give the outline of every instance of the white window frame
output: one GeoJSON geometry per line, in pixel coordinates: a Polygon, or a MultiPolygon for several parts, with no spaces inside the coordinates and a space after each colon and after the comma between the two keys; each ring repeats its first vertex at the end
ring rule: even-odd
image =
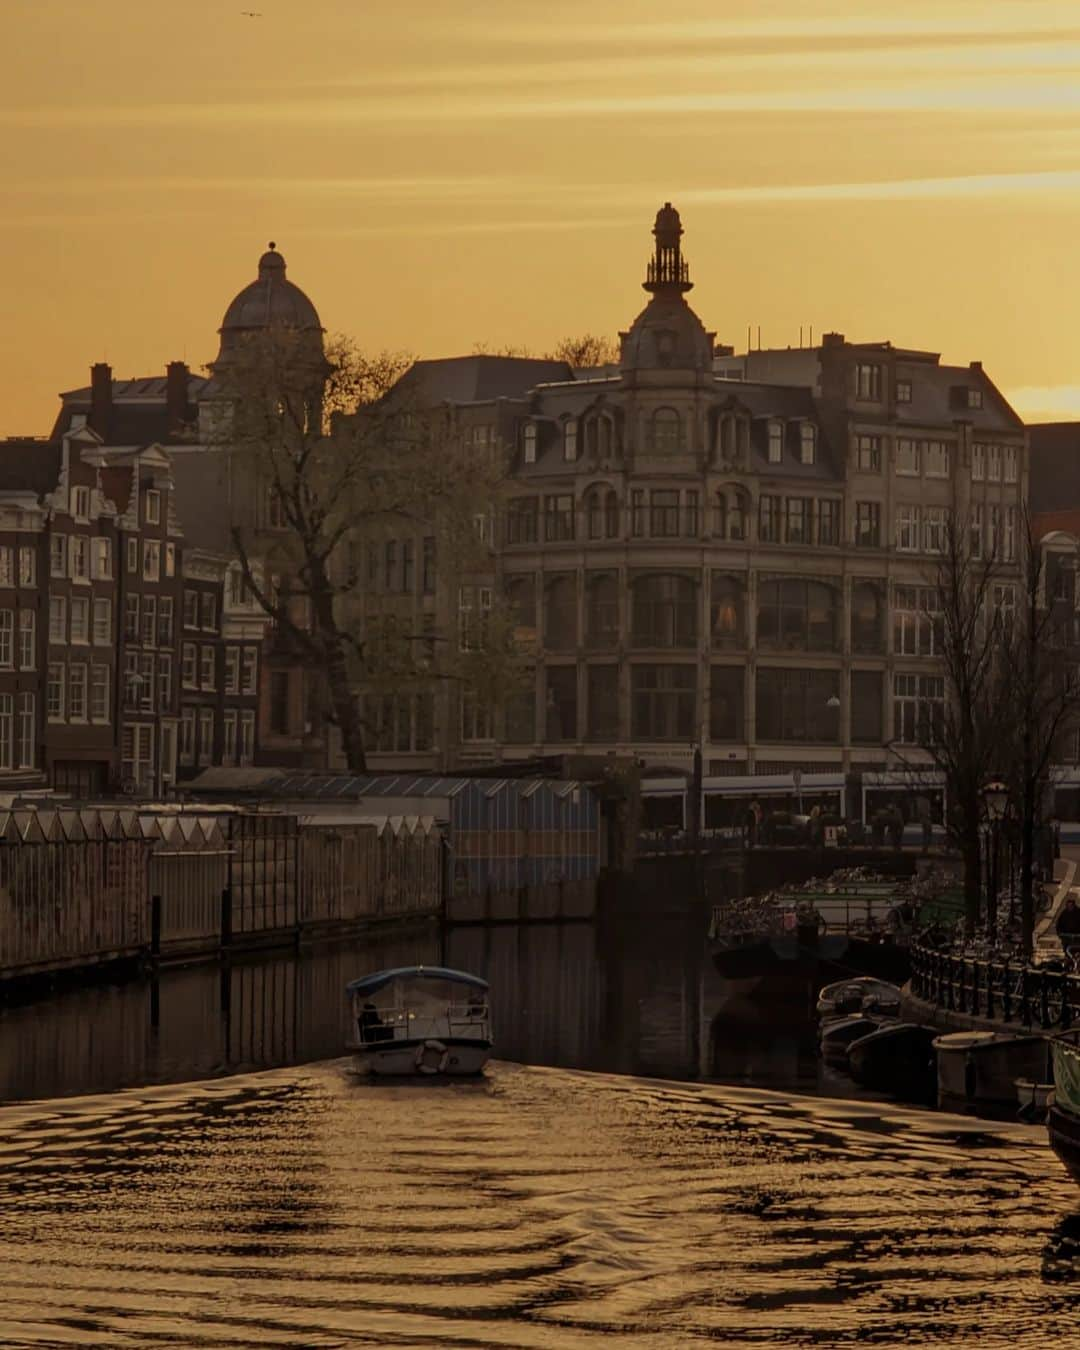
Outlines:
{"type": "Polygon", "coordinates": [[[103,663],[93,663],[90,668],[89,707],[89,718],[92,723],[107,724],[110,720],[110,667],[103,663]]]}
{"type": "Polygon", "coordinates": [[[897,476],[917,477],[920,473],[920,443],[912,438],[897,438],[895,450],[895,472],[897,476]]]}
{"type": "Polygon", "coordinates": [[[161,524],[161,490],[150,488],[143,492],[144,520],[147,524],[157,525],[161,524]]]}
{"type": "Polygon", "coordinates": [[[32,587],[36,585],[36,547],[23,545],[19,547],[19,586],[32,587]]]}
{"type": "Polygon", "coordinates": [[[34,692],[21,692],[18,697],[18,709],[16,729],[16,751],[17,767],[21,769],[34,768],[36,759],[36,696],[34,692]]]}
{"type": "Polygon", "coordinates": [[[161,541],[154,539],[146,539],[143,546],[143,562],[142,577],[144,581],[158,582],[161,577],[161,541]]]}
{"type": "Polygon", "coordinates": [[[87,645],[90,641],[91,628],[90,609],[90,598],[86,596],[71,596],[69,611],[70,629],[70,642],[74,645],[87,645]]]}
{"type": "Polygon", "coordinates": [[[90,578],[90,559],[89,536],[76,534],[70,537],[69,554],[71,580],[79,582],[88,582],[90,578]]]}
{"type": "Polygon", "coordinates": [[[0,609],[0,668],[7,670],[14,670],[15,640],[15,621],[13,609],[0,609]]]}
{"type": "Polygon", "coordinates": [[[245,646],[242,651],[240,661],[240,693],[246,695],[255,695],[258,690],[258,664],[259,652],[256,646],[245,646]]]}
{"type": "Polygon", "coordinates": [[[93,601],[92,628],[92,641],[95,646],[110,646],[112,642],[112,600],[108,597],[95,597],[93,601]]]}
{"type": "Polygon", "coordinates": [[[83,723],[87,721],[88,711],[88,670],[86,662],[74,662],[68,668],[68,719],[73,722],[83,723]]]}
{"type": "Polygon", "coordinates": [[[767,462],[771,464],[780,464],[783,460],[784,436],[784,423],[778,419],[769,419],[767,429],[767,462]]]}
{"type": "Polygon", "coordinates": [[[49,623],[48,638],[50,643],[61,645],[66,645],[68,641],[67,622],[67,598],[62,595],[54,595],[49,597],[49,623]]]}
{"type": "Polygon", "coordinates": [[[49,550],[50,554],[50,577],[67,578],[67,546],[68,535],[60,533],[55,533],[50,536],[49,550]]]}
{"type": "Polygon", "coordinates": [[[66,668],[64,662],[50,662],[48,666],[46,690],[46,715],[49,722],[64,722],[66,668]]]}
{"type": "Polygon", "coordinates": [[[24,608],[19,611],[18,643],[19,647],[19,669],[25,671],[32,671],[36,669],[36,611],[30,608],[24,608]]]}
{"type": "Polygon", "coordinates": [[[812,465],[816,463],[817,436],[817,429],[815,423],[808,421],[803,421],[800,425],[800,462],[805,465],[812,465]]]}

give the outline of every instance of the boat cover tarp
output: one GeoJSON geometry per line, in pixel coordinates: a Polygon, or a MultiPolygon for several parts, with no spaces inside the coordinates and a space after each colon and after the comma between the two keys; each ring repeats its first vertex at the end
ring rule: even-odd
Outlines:
{"type": "Polygon", "coordinates": [[[349,994],[371,994],[377,992],[392,982],[399,979],[426,979],[453,982],[485,990],[489,988],[488,982],[480,977],[470,973],[437,966],[413,966],[383,970],[357,979],[349,983],[345,988],[349,994]]]}
{"type": "Polygon", "coordinates": [[[1065,1041],[1056,1039],[1051,1043],[1054,1065],[1055,1095],[1059,1105],[1071,1113],[1080,1116],[1080,1048],[1065,1041]]]}

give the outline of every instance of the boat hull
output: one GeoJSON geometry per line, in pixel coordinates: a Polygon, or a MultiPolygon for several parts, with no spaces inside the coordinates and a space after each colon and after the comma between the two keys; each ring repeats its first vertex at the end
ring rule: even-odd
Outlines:
{"type": "Polygon", "coordinates": [[[933,1041],[937,1033],[934,1029],[911,1023],[900,1023],[879,1030],[851,1043],[848,1052],[848,1066],[852,1077],[862,1085],[909,1099],[933,1102],[937,1085],[933,1041]]]}
{"type": "Polygon", "coordinates": [[[1050,1106],[1047,1117],[1047,1126],[1050,1145],[1075,1182],[1080,1186],[1080,1118],[1055,1103],[1050,1106]]]}
{"type": "Polygon", "coordinates": [[[480,1074],[490,1059],[493,1047],[490,1041],[471,1038],[467,1039],[445,1038],[428,1040],[410,1039],[352,1047],[355,1067],[358,1072],[376,1077],[470,1077],[480,1074]]]}
{"type": "Polygon", "coordinates": [[[1048,1078],[1048,1046],[1044,1037],[1032,1035],[1016,1036],[985,1032],[956,1032],[937,1037],[933,1045],[937,1053],[938,1103],[943,1109],[1014,1114],[1018,1110],[1016,1080],[1023,1077],[1035,1083],[1046,1083],[1048,1078]]]}
{"type": "Polygon", "coordinates": [[[848,1066],[848,1049],[851,1043],[880,1029],[883,1023],[881,1019],[868,1017],[861,1014],[857,1014],[847,1017],[840,1017],[824,1023],[820,1031],[820,1044],[822,1059],[829,1065],[846,1070],[848,1066]]]}

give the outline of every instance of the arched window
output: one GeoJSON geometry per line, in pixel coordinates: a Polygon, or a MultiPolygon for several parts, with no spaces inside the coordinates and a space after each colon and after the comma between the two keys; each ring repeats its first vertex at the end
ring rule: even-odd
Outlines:
{"type": "Polygon", "coordinates": [[[681,432],[681,419],[678,412],[672,408],[660,408],[655,411],[651,420],[651,449],[657,453],[674,453],[680,448],[681,432]]]}
{"type": "Polygon", "coordinates": [[[735,486],[716,492],[714,500],[714,510],[713,531],[714,537],[739,542],[745,539],[745,524],[746,518],[744,494],[735,486]]]}
{"type": "Polygon", "coordinates": [[[735,420],[732,414],[723,414],[719,417],[717,446],[720,458],[726,462],[733,461],[735,453],[735,420]]]}
{"type": "Polygon", "coordinates": [[[597,446],[598,452],[601,457],[609,456],[611,452],[613,439],[612,432],[612,423],[609,417],[603,415],[597,419],[597,446]]]}
{"type": "Polygon", "coordinates": [[[636,580],[633,584],[632,598],[632,645],[636,647],[661,648],[686,648],[696,646],[698,633],[697,609],[698,605],[697,587],[691,579],[676,575],[654,574],[636,580]]]}
{"type": "Polygon", "coordinates": [[[528,464],[535,463],[537,447],[537,424],[531,421],[525,424],[523,445],[524,451],[524,462],[528,464]]]}
{"type": "Polygon", "coordinates": [[[759,645],[773,649],[809,651],[834,651],[838,648],[839,626],[838,592],[835,587],[820,581],[795,578],[780,578],[759,584],[757,636],[759,645]]]}
{"type": "Polygon", "coordinates": [[[711,606],[710,621],[711,645],[715,648],[737,648],[745,645],[745,583],[737,577],[714,572],[711,581],[711,606]]]}
{"type": "Polygon", "coordinates": [[[576,418],[569,417],[564,420],[562,425],[563,441],[563,449],[564,461],[573,462],[578,459],[578,427],[576,418]]]}

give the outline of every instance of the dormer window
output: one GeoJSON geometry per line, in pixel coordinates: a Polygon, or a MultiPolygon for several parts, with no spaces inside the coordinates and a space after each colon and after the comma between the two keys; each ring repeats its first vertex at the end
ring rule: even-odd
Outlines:
{"type": "Polygon", "coordinates": [[[781,421],[774,419],[768,422],[768,463],[773,464],[778,464],[782,462],[783,454],[784,426],[781,421]]]}
{"type": "Polygon", "coordinates": [[[564,461],[569,462],[575,462],[578,457],[578,432],[576,418],[567,418],[563,424],[563,445],[564,461]]]}
{"type": "Polygon", "coordinates": [[[816,426],[809,422],[803,422],[800,427],[800,462],[805,465],[813,465],[816,461],[816,426]]]}
{"type": "Polygon", "coordinates": [[[967,393],[967,407],[972,410],[981,409],[983,405],[983,399],[982,390],[978,388],[968,388],[967,393]]]}
{"type": "Polygon", "coordinates": [[[879,364],[859,363],[856,367],[856,396],[859,401],[881,402],[881,376],[882,368],[879,364]]]}
{"type": "Polygon", "coordinates": [[[537,433],[537,425],[533,422],[528,422],[524,430],[524,463],[531,464],[536,463],[537,433]]]}
{"type": "Polygon", "coordinates": [[[910,380],[897,380],[895,397],[898,404],[910,404],[912,400],[912,385],[910,380]]]}
{"type": "Polygon", "coordinates": [[[652,451],[659,453],[675,453],[679,448],[681,429],[681,418],[674,408],[660,408],[653,414],[651,426],[652,451]]]}
{"type": "Polygon", "coordinates": [[[89,519],[90,503],[90,489],[86,486],[75,486],[71,492],[71,513],[76,520],[85,521],[89,519]]]}
{"type": "Polygon", "coordinates": [[[146,524],[160,524],[161,516],[161,495],[159,490],[149,489],[144,494],[144,515],[146,524]]]}

